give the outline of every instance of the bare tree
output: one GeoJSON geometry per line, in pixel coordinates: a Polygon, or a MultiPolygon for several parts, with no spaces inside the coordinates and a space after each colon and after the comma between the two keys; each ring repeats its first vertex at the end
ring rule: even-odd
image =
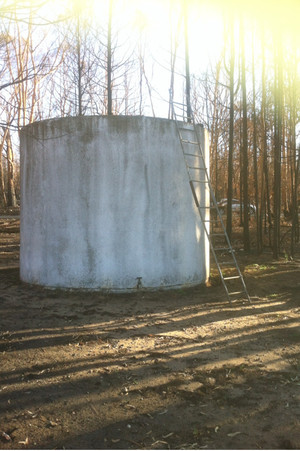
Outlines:
{"type": "Polygon", "coordinates": [[[186,94],[187,122],[191,122],[192,113],[191,104],[191,86],[190,67],[189,44],[188,20],[188,0],[184,0],[184,7],[183,11],[184,23],[184,30],[185,52],[185,80],[186,84],[185,88],[186,94]]]}
{"type": "Polygon", "coordinates": [[[14,179],[14,155],[13,150],[10,130],[8,129],[4,129],[5,135],[6,147],[7,169],[7,206],[12,207],[16,207],[17,205],[15,190],[14,179]]]}
{"type": "Polygon", "coordinates": [[[234,142],[234,101],[236,93],[235,90],[235,50],[234,27],[234,22],[233,18],[230,18],[229,25],[229,34],[230,56],[230,62],[229,71],[227,68],[227,73],[229,73],[230,108],[229,135],[228,164],[227,183],[227,215],[226,230],[229,238],[231,241],[232,233],[232,209],[233,187],[232,185],[233,181],[233,164],[234,142]]]}
{"type": "Polygon", "coordinates": [[[299,85],[300,77],[297,71],[297,63],[299,50],[293,46],[290,56],[291,60],[288,76],[288,95],[289,117],[288,125],[289,131],[288,142],[290,175],[291,185],[291,214],[292,218],[291,241],[290,253],[293,258],[295,251],[295,246],[299,241],[299,225],[298,202],[299,182],[300,160],[300,147],[297,148],[297,129],[300,119],[299,115],[300,103],[300,90],[299,85]]]}
{"type": "Polygon", "coordinates": [[[169,99],[169,103],[168,118],[171,119],[172,117],[172,106],[174,95],[175,68],[176,66],[177,55],[179,44],[180,33],[182,25],[182,15],[176,20],[176,24],[173,28],[173,24],[175,21],[172,17],[172,0],[170,0],[169,17],[170,27],[170,78],[169,99]]]}
{"type": "Polygon", "coordinates": [[[246,252],[250,250],[249,220],[249,214],[248,183],[248,134],[247,130],[248,126],[247,107],[247,95],[246,78],[245,55],[245,41],[243,19],[241,19],[240,25],[241,39],[240,37],[241,45],[241,79],[242,101],[243,115],[242,138],[242,153],[243,157],[242,160],[243,186],[243,203],[242,201],[243,209],[243,223],[244,229],[243,235],[244,249],[246,252]]]}
{"type": "Polygon", "coordinates": [[[274,258],[278,258],[280,250],[280,228],[281,206],[281,166],[282,144],[282,140],[283,126],[282,121],[283,103],[283,62],[282,45],[280,33],[274,38],[275,42],[274,55],[274,110],[275,113],[274,118],[274,224],[273,247],[273,254],[274,258]]]}
{"type": "Polygon", "coordinates": [[[41,102],[40,89],[41,82],[54,69],[56,57],[48,47],[44,46],[43,40],[44,36],[43,30],[37,33],[38,39],[34,40],[34,27],[32,23],[32,14],[28,13],[26,24],[18,20],[17,12],[11,9],[9,15],[10,19],[5,18],[1,23],[1,53],[3,64],[0,70],[0,102],[1,144],[1,176],[2,202],[10,206],[16,206],[16,198],[14,182],[15,166],[15,154],[18,149],[17,140],[17,133],[21,127],[39,118],[39,112],[38,103],[41,102]],[[5,178],[3,171],[3,161],[6,163],[5,178]],[[6,155],[3,160],[4,150],[6,155]]]}
{"type": "Polygon", "coordinates": [[[255,65],[255,54],[254,37],[255,33],[253,28],[252,35],[252,108],[253,138],[253,167],[254,177],[255,199],[255,205],[256,209],[255,213],[256,223],[256,233],[257,251],[260,253],[262,250],[262,236],[260,232],[259,221],[258,221],[260,210],[259,197],[258,174],[258,157],[257,152],[258,148],[257,137],[257,123],[256,100],[256,88],[255,65]]]}
{"type": "Polygon", "coordinates": [[[1,131],[5,131],[1,137],[0,144],[0,207],[6,207],[7,205],[7,199],[5,185],[4,177],[3,164],[3,154],[4,146],[6,141],[6,137],[8,132],[8,128],[7,128],[3,130],[3,126],[1,131]]]}

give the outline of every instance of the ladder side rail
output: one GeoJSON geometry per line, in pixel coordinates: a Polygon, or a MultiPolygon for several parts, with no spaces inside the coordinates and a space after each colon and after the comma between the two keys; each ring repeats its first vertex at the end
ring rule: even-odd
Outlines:
{"type": "MultiPolygon", "coordinates": [[[[183,155],[185,164],[189,179],[190,185],[191,183],[192,178],[191,174],[190,169],[188,165],[184,154],[185,154],[184,144],[182,141],[181,134],[180,134],[178,121],[177,114],[174,109],[173,105],[172,103],[173,111],[173,115],[175,120],[176,128],[178,134],[180,139],[181,148],[183,155]]],[[[193,194],[194,196],[194,193],[193,194]]],[[[194,198],[195,200],[195,197],[194,198]]]]}
{"type": "MultiPolygon", "coordinates": [[[[233,249],[227,233],[225,225],[223,221],[222,215],[219,208],[215,197],[214,192],[210,179],[203,155],[202,156],[204,164],[205,172],[207,178],[211,196],[213,201],[214,207],[216,210],[217,215],[220,221],[221,227],[230,253],[233,260],[233,263],[240,279],[244,291],[247,297],[248,302],[251,303],[251,300],[249,295],[247,289],[243,276],[240,269],[233,249]]],[[[230,302],[231,302],[229,293],[219,263],[214,247],[209,237],[210,246],[214,257],[215,262],[217,266],[220,277],[230,302]]],[[[201,145],[200,141],[196,127],[194,127],[196,136],[199,143],[199,148],[201,145]]]]}
{"type": "MultiPolygon", "coordinates": [[[[252,303],[249,295],[241,272],[238,264],[231,244],[222,218],[222,215],[218,207],[217,203],[211,183],[202,148],[200,139],[195,122],[193,113],[191,113],[191,123],[187,123],[192,125],[198,147],[200,151],[199,156],[203,161],[203,168],[212,199],[223,230],[223,233],[227,243],[229,251],[233,260],[233,264],[238,272],[238,277],[242,284],[244,293],[246,294],[249,303],[252,303]]],[[[199,212],[201,222],[203,225],[205,233],[209,241],[211,251],[215,260],[220,277],[230,303],[231,302],[230,295],[225,281],[223,275],[210,235],[210,234],[206,225],[206,221],[203,217],[201,209],[193,183],[189,167],[186,160],[184,145],[179,128],[177,114],[172,103],[173,115],[175,119],[176,127],[179,136],[185,163],[189,177],[189,181],[195,203],[199,212]]],[[[181,108],[184,112],[184,105],[177,103],[181,108]]]]}
{"type": "MultiPolygon", "coordinates": [[[[209,242],[211,252],[212,252],[217,268],[219,274],[223,285],[225,289],[229,302],[231,303],[230,295],[224,278],[223,274],[214,246],[210,237],[210,234],[206,225],[206,221],[204,220],[200,205],[192,181],[190,184],[195,203],[198,209],[200,217],[204,230],[209,242]]],[[[248,300],[251,302],[250,298],[248,294],[246,286],[235,256],[234,251],[229,243],[228,249],[230,253],[233,260],[233,264],[238,272],[238,276],[237,276],[240,280],[248,300]]],[[[224,236],[224,234],[221,235],[224,236]]]]}
{"type": "Polygon", "coordinates": [[[198,131],[196,125],[193,112],[191,114],[192,119],[192,123],[197,142],[200,150],[200,157],[201,157],[203,161],[203,165],[205,173],[205,176],[208,181],[211,199],[212,199],[213,205],[216,210],[216,212],[221,224],[221,228],[223,229],[225,236],[227,244],[231,247],[231,244],[227,233],[226,230],[225,224],[224,224],[222,215],[218,206],[217,202],[211,182],[207,167],[205,161],[205,156],[202,149],[201,139],[200,139],[198,131]]]}
{"type": "MultiPolygon", "coordinates": [[[[191,117],[192,121],[191,125],[193,126],[193,130],[195,134],[198,147],[200,151],[199,158],[203,159],[203,170],[204,170],[208,185],[209,185],[210,193],[212,199],[213,205],[216,210],[222,226],[222,228],[226,234],[226,240],[228,245],[231,245],[226,230],[219,207],[218,207],[213,188],[211,182],[207,167],[205,161],[205,156],[202,149],[202,145],[196,125],[194,115],[192,111],[191,113],[191,117]]],[[[176,103],[174,104],[181,105],[184,110],[186,106],[177,102],[173,102],[176,103]]],[[[178,134],[179,133],[180,140],[181,142],[181,137],[179,131],[178,134]]],[[[176,118],[176,113],[174,110],[174,114],[176,118]]],[[[178,126],[178,121],[177,124],[178,126]]]]}
{"type": "MultiPolygon", "coordinates": [[[[222,216],[215,197],[214,192],[210,179],[207,167],[205,161],[205,157],[203,154],[201,142],[197,129],[195,122],[193,113],[191,111],[191,115],[193,130],[195,134],[198,146],[200,150],[199,158],[203,159],[203,170],[205,173],[205,177],[207,181],[212,199],[214,207],[220,220],[221,225],[225,235],[228,246],[231,247],[231,245],[226,229],[225,225],[223,221],[222,216]]],[[[174,115],[176,123],[178,133],[180,138],[181,146],[184,156],[185,156],[184,146],[183,145],[181,135],[178,129],[178,124],[177,115],[174,109],[174,115]]],[[[190,173],[190,169],[186,162],[186,158],[184,158],[188,172],[190,183],[192,178],[190,173]]],[[[197,207],[199,208],[199,204],[198,200],[195,196],[195,192],[193,191],[194,198],[196,202],[197,207]]],[[[172,102],[181,106],[185,109],[185,106],[177,102],[172,102]]]]}
{"type": "MultiPolygon", "coordinates": [[[[225,226],[222,217],[222,215],[218,207],[217,203],[211,183],[208,171],[206,166],[201,144],[199,136],[195,126],[194,117],[192,113],[192,122],[193,130],[195,134],[200,151],[199,158],[201,158],[203,162],[203,169],[205,173],[205,177],[209,187],[211,197],[212,195],[214,207],[220,220],[221,224],[223,230],[227,235],[225,226]]],[[[173,112],[175,120],[177,131],[180,139],[181,147],[183,153],[184,159],[188,174],[190,184],[195,202],[199,210],[201,216],[201,220],[204,224],[205,222],[202,217],[202,213],[200,209],[201,208],[198,201],[194,188],[192,185],[192,179],[189,166],[188,165],[185,156],[185,151],[178,125],[178,120],[176,111],[173,106],[173,112]]],[[[228,236],[226,236],[228,246],[231,246],[228,236]]],[[[176,102],[172,102],[175,103],[184,107],[185,106],[176,102]]],[[[205,207],[208,209],[211,207],[205,207]]],[[[208,234],[209,236],[209,231],[208,234]]]]}
{"type": "MultiPolygon", "coordinates": [[[[231,300],[228,289],[223,276],[221,268],[219,264],[218,260],[210,235],[208,228],[204,219],[196,192],[191,177],[190,171],[185,158],[184,159],[189,178],[189,182],[193,197],[199,213],[200,219],[204,229],[205,234],[209,242],[210,249],[213,255],[217,268],[220,277],[228,299],[231,304],[231,300]]],[[[181,147],[184,157],[185,151],[184,153],[184,148],[178,126],[178,121],[176,112],[174,110],[174,116],[176,124],[177,131],[180,138],[181,147]]],[[[206,176],[209,181],[208,172],[202,155],[198,155],[203,158],[203,164],[205,171],[206,176]]],[[[222,217],[219,211],[218,213],[222,221],[222,217]]],[[[208,205],[207,209],[211,208],[208,205]]]]}
{"type": "MultiPolygon", "coordinates": [[[[210,195],[211,195],[214,206],[215,207],[221,223],[228,246],[232,250],[232,246],[227,233],[225,225],[222,218],[222,215],[218,206],[217,203],[212,185],[210,179],[209,175],[208,170],[205,163],[205,157],[203,153],[201,142],[196,125],[193,112],[191,114],[192,122],[197,142],[198,142],[199,147],[203,161],[204,168],[206,177],[208,181],[208,183],[210,190],[210,195]]],[[[238,269],[239,270],[237,261],[233,251],[232,254],[235,263],[238,269]]]]}
{"type": "Polygon", "coordinates": [[[220,277],[224,288],[228,299],[231,304],[231,300],[227,286],[225,282],[219,262],[216,253],[211,239],[210,238],[210,234],[206,224],[206,221],[204,220],[202,211],[192,182],[190,182],[190,184],[195,203],[198,209],[199,214],[202,225],[204,229],[205,235],[206,235],[209,242],[211,252],[212,252],[217,268],[220,277]]]}
{"type": "MultiPolygon", "coordinates": [[[[223,232],[222,236],[224,236],[226,240],[229,252],[233,261],[233,265],[238,274],[238,278],[240,279],[242,286],[246,296],[249,303],[252,303],[249,295],[247,289],[243,276],[240,269],[233,249],[226,230],[225,226],[223,222],[222,216],[217,206],[217,213],[219,216],[220,221],[222,225],[223,232]]],[[[202,223],[204,228],[210,244],[210,248],[212,253],[223,285],[230,303],[231,303],[230,295],[224,278],[222,270],[220,266],[218,258],[208,230],[206,225],[206,221],[203,220],[201,209],[197,198],[197,204],[202,223]]],[[[195,195],[194,198],[195,200],[195,195]]]]}

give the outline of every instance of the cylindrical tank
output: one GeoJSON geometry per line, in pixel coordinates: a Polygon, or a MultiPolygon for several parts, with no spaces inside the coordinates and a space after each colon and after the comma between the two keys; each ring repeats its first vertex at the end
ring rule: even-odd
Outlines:
{"type": "MultiPolygon", "coordinates": [[[[140,116],[89,116],[52,119],[34,123],[21,130],[21,236],[20,269],[21,279],[26,282],[51,287],[90,289],[108,289],[114,291],[125,291],[138,288],[169,288],[202,283],[207,279],[209,268],[209,248],[190,189],[179,139],[174,121],[140,116]]],[[[207,147],[207,139],[203,126],[198,126],[203,148],[207,147]]],[[[202,187],[203,206],[209,200],[202,187]]]]}

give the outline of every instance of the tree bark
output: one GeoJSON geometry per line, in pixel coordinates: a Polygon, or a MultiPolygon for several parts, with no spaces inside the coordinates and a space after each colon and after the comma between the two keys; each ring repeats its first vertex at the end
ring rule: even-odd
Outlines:
{"type": "Polygon", "coordinates": [[[6,139],[7,151],[6,149],[7,157],[7,206],[10,207],[16,207],[17,205],[15,192],[14,179],[14,159],[11,138],[9,129],[6,135],[6,139]]]}
{"type": "Polygon", "coordinates": [[[255,199],[255,205],[256,209],[255,213],[256,225],[256,232],[257,252],[260,253],[262,252],[262,243],[260,231],[259,218],[260,209],[259,200],[258,175],[257,139],[257,126],[256,103],[256,90],[255,67],[255,62],[254,39],[254,31],[253,29],[252,44],[252,73],[253,107],[253,165],[254,177],[255,199]]]}
{"type": "Polygon", "coordinates": [[[81,46],[80,25],[80,13],[78,10],[77,12],[76,37],[77,43],[76,42],[77,48],[77,59],[78,79],[77,83],[78,97],[78,115],[81,116],[82,114],[82,73],[81,52],[81,46]]]}
{"type": "Polygon", "coordinates": [[[229,138],[228,161],[228,173],[227,196],[227,217],[226,228],[229,239],[231,241],[232,231],[232,212],[233,182],[233,163],[234,141],[234,95],[235,97],[234,88],[234,71],[235,59],[234,36],[234,23],[233,20],[230,24],[230,66],[229,70],[230,84],[229,88],[230,90],[230,108],[229,131],[229,138]]]}
{"type": "Polygon", "coordinates": [[[274,94],[275,94],[274,101],[274,109],[275,113],[274,124],[274,223],[273,246],[273,257],[278,260],[280,249],[280,225],[281,203],[281,162],[282,140],[282,96],[283,82],[282,59],[282,52],[280,36],[276,36],[275,47],[275,55],[274,68],[275,72],[274,81],[275,85],[274,94]]]}
{"type": "Polygon", "coordinates": [[[249,221],[249,209],[248,186],[248,135],[247,128],[248,124],[247,111],[247,92],[246,81],[245,58],[245,42],[244,29],[243,24],[241,19],[241,79],[242,99],[243,117],[242,140],[243,168],[242,166],[243,178],[243,224],[243,237],[244,249],[247,253],[250,249],[249,221]]]}
{"type": "Polygon", "coordinates": [[[3,129],[4,131],[4,133],[2,141],[0,145],[0,207],[6,207],[7,205],[7,199],[5,189],[4,177],[3,170],[2,156],[3,154],[4,145],[6,141],[6,137],[7,135],[8,129],[3,129]]]}

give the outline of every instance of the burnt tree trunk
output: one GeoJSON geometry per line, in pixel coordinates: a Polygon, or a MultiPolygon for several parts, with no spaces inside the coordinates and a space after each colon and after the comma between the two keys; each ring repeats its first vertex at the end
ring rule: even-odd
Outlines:
{"type": "Polygon", "coordinates": [[[249,212],[248,207],[249,203],[248,194],[248,135],[247,128],[248,124],[247,111],[247,92],[246,81],[245,58],[245,48],[243,23],[241,23],[241,78],[242,100],[243,119],[242,126],[242,145],[243,165],[242,169],[243,177],[243,228],[244,231],[243,236],[244,249],[246,252],[250,250],[249,219],[249,212]]]}
{"type": "Polygon", "coordinates": [[[234,25],[232,21],[230,28],[230,62],[229,73],[230,83],[229,87],[230,93],[230,108],[229,131],[229,138],[228,161],[228,169],[227,192],[227,215],[226,230],[230,241],[231,240],[232,234],[232,208],[233,186],[233,163],[234,141],[234,99],[235,95],[234,88],[234,73],[235,59],[234,36],[234,25]]]}
{"type": "Polygon", "coordinates": [[[275,48],[275,55],[274,68],[275,72],[274,81],[274,96],[275,94],[274,103],[274,110],[275,114],[274,121],[274,222],[273,245],[273,256],[276,260],[279,256],[280,248],[280,224],[281,202],[281,162],[282,140],[282,99],[283,81],[282,58],[282,51],[280,37],[276,37],[275,48]]]}
{"type": "Polygon", "coordinates": [[[9,129],[6,135],[6,139],[7,167],[7,206],[10,207],[16,207],[17,205],[14,182],[14,158],[11,139],[9,129]]]}

